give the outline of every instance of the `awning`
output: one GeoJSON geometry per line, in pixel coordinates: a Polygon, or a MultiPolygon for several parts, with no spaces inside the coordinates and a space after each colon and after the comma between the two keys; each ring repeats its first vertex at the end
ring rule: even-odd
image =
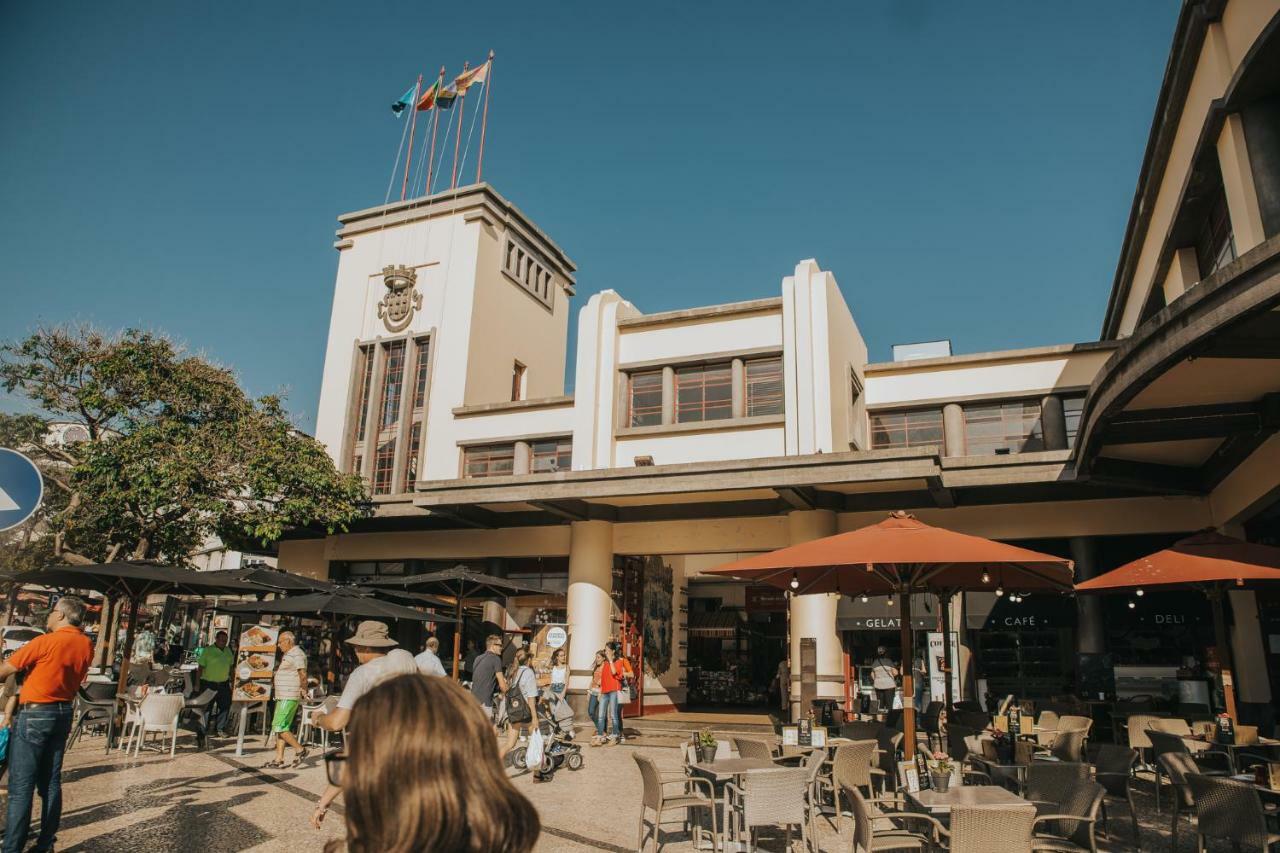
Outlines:
{"type": "Polygon", "coordinates": [[[688,636],[693,638],[714,639],[732,639],[736,637],[740,621],[736,611],[716,611],[714,612],[696,612],[690,614],[688,629],[688,636]]]}
{"type": "MultiPolygon", "coordinates": [[[[837,629],[843,631],[898,631],[900,627],[900,608],[896,605],[888,607],[887,598],[883,596],[869,597],[865,603],[857,596],[843,596],[837,606],[837,629]]],[[[916,593],[912,595],[912,610],[911,625],[914,630],[938,630],[937,600],[932,595],[916,593]]]]}

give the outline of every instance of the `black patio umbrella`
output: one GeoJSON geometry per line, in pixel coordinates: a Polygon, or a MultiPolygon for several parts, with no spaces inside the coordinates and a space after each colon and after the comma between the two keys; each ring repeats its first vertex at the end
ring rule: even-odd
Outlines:
{"type": "Polygon", "coordinates": [[[454,642],[452,670],[453,678],[458,679],[462,631],[464,621],[462,609],[464,599],[496,597],[501,598],[516,594],[553,594],[552,590],[538,586],[491,575],[472,569],[464,565],[458,565],[453,568],[435,572],[399,577],[384,577],[365,581],[364,585],[370,587],[383,586],[447,596],[454,598],[456,620],[459,624],[458,632],[454,642]]]}
{"type": "Polygon", "coordinates": [[[261,566],[247,568],[206,572],[205,574],[251,582],[281,593],[331,592],[338,587],[334,584],[326,581],[292,573],[284,570],[261,566]]]}
{"type": "Polygon", "coordinates": [[[426,612],[351,591],[339,589],[332,592],[321,592],[283,597],[273,601],[247,602],[220,607],[223,612],[242,614],[289,614],[301,616],[354,616],[375,619],[404,619],[426,622],[455,622],[452,616],[426,612]]]}
{"type": "Polygon", "coordinates": [[[91,590],[110,596],[124,597],[130,601],[130,614],[125,641],[125,653],[119,678],[119,689],[123,690],[126,683],[139,603],[151,594],[194,595],[242,595],[269,592],[270,588],[245,581],[149,561],[119,561],[107,563],[84,565],[56,565],[13,575],[8,579],[13,583],[21,585],[29,584],[62,589],[91,590]]]}
{"type": "Polygon", "coordinates": [[[440,597],[386,587],[373,587],[357,585],[341,589],[373,596],[382,600],[408,604],[414,606],[420,606],[436,608],[454,608],[454,602],[440,597]]]}

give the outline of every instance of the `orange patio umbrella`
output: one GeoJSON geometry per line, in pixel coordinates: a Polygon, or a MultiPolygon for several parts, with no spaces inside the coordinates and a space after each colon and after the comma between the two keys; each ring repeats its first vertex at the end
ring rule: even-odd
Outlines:
{"type": "Polygon", "coordinates": [[[1164,586],[1180,586],[1201,589],[1211,602],[1227,712],[1234,722],[1236,718],[1235,696],[1232,674],[1232,655],[1226,632],[1222,601],[1226,590],[1233,588],[1242,589],[1280,582],[1280,548],[1256,544],[1223,535],[1213,530],[1205,530],[1179,541],[1169,548],[1138,559],[1077,585],[1076,592],[1091,593],[1164,586]]]}
{"type": "MultiPolygon", "coordinates": [[[[895,512],[878,524],[740,560],[709,570],[710,574],[720,574],[771,585],[798,594],[822,593],[883,595],[896,593],[900,598],[900,627],[904,661],[913,660],[910,593],[1007,588],[1019,592],[1071,590],[1072,561],[995,541],[927,525],[905,512],[895,512]]],[[[904,755],[912,759],[915,749],[915,717],[911,703],[904,702],[904,755]]],[[[914,695],[911,667],[903,666],[903,697],[914,695]]]]}

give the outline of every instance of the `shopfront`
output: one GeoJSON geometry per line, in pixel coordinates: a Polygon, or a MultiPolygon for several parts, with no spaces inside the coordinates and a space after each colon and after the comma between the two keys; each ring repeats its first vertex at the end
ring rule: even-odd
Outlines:
{"type": "Polygon", "coordinates": [[[1056,594],[1026,595],[1015,600],[1013,595],[998,596],[993,593],[971,593],[966,595],[966,619],[975,665],[977,699],[982,700],[1014,694],[1021,698],[1042,699],[1071,692],[1075,676],[1075,604],[1072,598],[1056,594]]]}
{"type": "MultiPolygon", "coordinates": [[[[872,663],[878,656],[878,649],[882,647],[886,650],[885,656],[902,674],[905,670],[902,659],[901,624],[896,603],[891,607],[886,597],[868,598],[865,602],[857,597],[842,599],[837,612],[837,622],[844,654],[846,679],[846,696],[854,702],[855,710],[865,712],[870,710],[870,703],[874,695],[872,663]]],[[[927,668],[928,633],[938,630],[937,598],[927,595],[913,595],[912,600],[912,615],[913,645],[919,658],[915,671],[920,672],[922,666],[927,668]]],[[[928,677],[920,679],[915,689],[923,695],[928,691],[928,677]]]]}
{"type": "Polygon", "coordinates": [[[777,707],[778,668],[786,647],[786,597],[780,590],[765,586],[721,583],[693,585],[690,595],[688,622],[688,707],[777,707]]]}

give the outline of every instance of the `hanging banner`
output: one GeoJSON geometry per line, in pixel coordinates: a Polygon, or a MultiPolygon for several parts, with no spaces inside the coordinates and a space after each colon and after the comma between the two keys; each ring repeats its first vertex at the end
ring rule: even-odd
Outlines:
{"type": "MultiPolygon", "coordinates": [[[[945,701],[944,652],[942,632],[928,632],[928,660],[930,688],[929,693],[931,701],[945,701]]],[[[949,638],[951,647],[950,652],[953,666],[952,677],[952,690],[953,700],[961,700],[960,674],[958,634],[950,631],[949,638]]]]}

